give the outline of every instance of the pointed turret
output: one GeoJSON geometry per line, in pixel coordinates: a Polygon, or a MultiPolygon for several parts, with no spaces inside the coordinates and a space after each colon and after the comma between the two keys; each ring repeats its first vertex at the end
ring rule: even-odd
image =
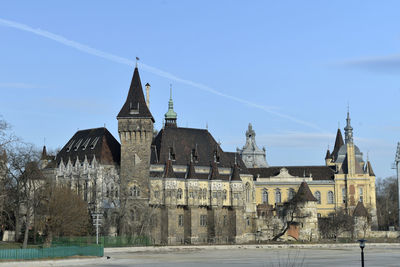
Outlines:
{"type": "Polygon", "coordinates": [[[333,160],[336,160],[338,155],[339,150],[344,144],[344,143],[340,128],[338,128],[335,142],[334,149],[331,155],[333,160]]]}
{"type": "Polygon", "coordinates": [[[190,162],[188,166],[187,179],[191,179],[195,178],[195,170],[193,162],[194,161],[190,161],[190,162]]]}
{"type": "Polygon", "coordinates": [[[317,200],[313,195],[307,183],[306,182],[302,182],[295,196],[294,196],[292,200],[295,201],[300,202],[317,201],[317,200]]]}
{"type": "Polygon", "coordinates": [[[333,158],[332,157],[329,149],[327,149],[326,156],[325,155],[325,160],[333,158]]]}
{"type": "Polygon", "coordinates": [[[41,160],[46,160],[47,158],[47,152],[45,144],[43,147],[41,158],[41,160]]]}
{"type": "Polygon", "coordinates": [[[347,113],[346,123],[346,127],[344,128],[345,132],[345,143],[353,143],[353,129],[350,123],[351,119],[350,120],[349,110],[347,113]]]}
{"type": "Polygon", "coordinates": [[[139,73],[137,67],[135,67],[133,76],[132,78],[130,87],[126,101],[118,114],[117,118],[150,118],[154,123],[154,119],[146,103],[144,96],[141,82],[139,73]]]}
{"type": "Polygon", "coordinates": [[[369,174],[369,176],[375,176],[374,172],[372,168],[372,166],[369,160],[368,160],[365,167],[365,173],[369,174]]]}
{"type": "Polygon", "coordinates": [[[368,217],[368,212],[366,208],[365,207],[362,202],[358,202],[358,203],[355,209],[354,208],[353,216],[358,217],[368,217]]]}
{"type": "Polygon", "coordinates": [[[177,114],[174,110],[173,108],[172,91],[172,85],[170,88],[170,98],[168,104],[168,110],[166,114],[165,115],[165,127],[177,127],[177,122],[176,124],[177,118],[177,114]]]}
{"type": "Polygon", "coordinates": [[[231,181],[241,181],[240,175],[240,171],[239,166],[235,163],[234,167],[233,168],[231,179],[231,181]]]}
{"type": "Polygon", "coordinates": [[[211,165],[210,181],[211,180],[220,180],[220,177],[217,164],[218,163],[214,162],[211,165]]]}
{"type": "Polygon", "coordinates": [[[163,177],[164,178],[174,178],[176,177],[173,169],[172,161],[170,160],[169,159],[166,163],[164,172],[163,177]]]}

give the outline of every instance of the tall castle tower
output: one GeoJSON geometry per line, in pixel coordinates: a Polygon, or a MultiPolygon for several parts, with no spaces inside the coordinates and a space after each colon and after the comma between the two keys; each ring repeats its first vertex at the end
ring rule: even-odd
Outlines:
{"type": "Polygon", "coordinates": [[[146,103],[144,96],[141,82],[137,66],[136,65],[126,101],[122,107],[117,117],[118,121],[118,130],[121,143],[121,169],[120,173],[121,187],[121,196],[124,203],[121,204],[123,208],[125,203],[125,210],[129,211],[134,209],[135,203],[148,201],[149,197],[149,176],[150,162],[151,144],[153,136],[153,127],[154,119],[146,103]]]}

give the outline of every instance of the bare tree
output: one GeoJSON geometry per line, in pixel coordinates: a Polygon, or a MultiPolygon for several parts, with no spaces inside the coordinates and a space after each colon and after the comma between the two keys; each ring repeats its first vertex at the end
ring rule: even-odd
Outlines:
{"type": "Polygon", "coordinates": [[[50,245],[54,236],[80,236],[88,234],[92,229],[87,203],[73,190],[66,186],[59,185],[57,186],[49,183],[44,191],[45,198],[43,199],[40,211],[41,216],[40,225],[46,235],[46,245],[50,245]]]}
{"type": "Polygon", "coordinates": [[[378,223],[380,230],[388,230],[389,226],[393,226],[398,225],[398,206],[397,179],[394,177],[390,177],[383,179],[377,179],[376,186],[376,200],[378,223]]]}
{"type": "Polygon", "coordinates": [[[330,239],[334,239],[336,242],[338,237],[342,234],[346,232],[350,233],[350,235],[353,235],[354,229],[354,222],[353,217],[346,212],[344,208],[339,208],[336,212],[332,213],[326,218],[320,218],[318,222],[319,228],[320,233],[322,237],[330,239]]]}

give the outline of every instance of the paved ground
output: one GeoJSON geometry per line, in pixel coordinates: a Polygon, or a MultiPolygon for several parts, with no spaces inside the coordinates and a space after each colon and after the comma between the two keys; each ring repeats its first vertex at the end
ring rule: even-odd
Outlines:
{"type": "MultiPolygon", "coordinates": [[[[199,267],[207,265],[208,267],[217,266],[277,266],[281,267],[292,266],[361,266],[360,259],[360,250],[357,244],[354,244],[355,247],[351,246],[331,248],[310,247],[296,248],[246,247],[239,248],[235,247],[227,249],[209,248],[176,248],[165,250],[138,251],[127,249],[110,249],[105,251],[105,256],[110,256],[110,259],[66,260],[60,261],[29,263],[25,262],[24,266],[90,266],[88,267],[109,266],[119,267],[126,266],[143,266],[147,267],[158,266],[174,267],[181,266],[199,267]]],[[[365,266],[400,266],[400,246],[391,245],[379,246],[366,246],[365,253],[365,266]]]]}

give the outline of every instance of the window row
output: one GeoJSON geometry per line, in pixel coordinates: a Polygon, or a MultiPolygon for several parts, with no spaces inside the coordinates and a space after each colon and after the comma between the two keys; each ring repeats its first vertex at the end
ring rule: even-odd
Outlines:
{"type": "MultiPolygon", "coordinates": [[[[274,203],[280,203],[282,202],[282,198],[281,189],[278,188],[274,190],[274,203]]],[[[262,202],[265,204],[269,204],[269,193],[267,189],[263,189],[262,194],[262,202]]],[[[332,191],[327,192],[327,204],[333,204],[334,202],[334,195],[332,191]]],[[[289,188],[288,191],[288,200],[290,200],[295,196],[296,192],[293,188],[289,188]]],[[[317,204],[321,204],[321,195],[320,191],[315,191],[314,195],[317,200],[317,204]]]]}

